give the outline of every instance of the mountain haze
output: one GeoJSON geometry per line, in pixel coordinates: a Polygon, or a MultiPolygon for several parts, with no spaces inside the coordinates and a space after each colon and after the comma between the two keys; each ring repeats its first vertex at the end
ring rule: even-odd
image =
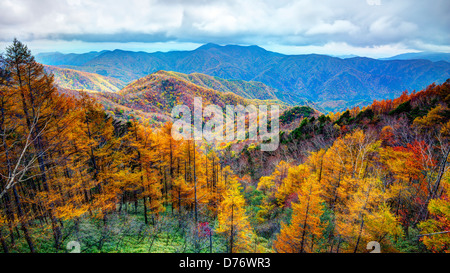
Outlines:
{"type": "Polygon", "coordinates": [[[77,66],[82,65],[92,59],[107,51],[96,52],[96,51],[86,53],[78,54],[73,53],[65,54],[58,52],[41,53],[36,55],[36,61],[44,64],[56,66],[61,65],[70,65],[77,66]]]}
{"type": "Polygon", "coordinates": [[[419,52],[415,53],[408,53],[396,55],[388,58],[384,58],[380,60],[405,60],[418,59],[422,59],[429,60],[435,62],[443,61],[450,62],[450,53],[430,52],[419,52]]]}

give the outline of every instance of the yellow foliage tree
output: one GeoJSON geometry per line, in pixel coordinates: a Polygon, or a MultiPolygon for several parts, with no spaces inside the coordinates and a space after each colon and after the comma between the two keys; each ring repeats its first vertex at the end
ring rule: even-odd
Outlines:
{"type": "Polygon", "coordinates": [[[397,236],[402,236],[402,230],[396,217],[391,214],[386,198],[387,194],[382,182],[378,177],[367,177],[362,179],[354,178],[345,178],[343,182],[348,186],[345,188],[357,188],[350,196],[347,203],[339,207],[336,213],[336,230],[340,237],[345,242],[337,248],[352,252],[363,252],[368,242],[372,241],[376,241],[381,244],[386,243],[387,245],[386,235],[397,236]]]}
{"type": "Polygon", "coordinates": [[[434,252],[443,252],[450,253],[450,200],[449,196],[450,188],[450,180],[449,175],[447,172],[443,180],[443,193],[440,198],[431,199],[428,205],[428,210],[430,214],[430,219],[424,221],[419,224],[419,227],[424,235],[421,239],[428,249],[434,252]]]}
{"type": "Polygon", "coordinates": [[[217,233],[221,234],[227,238],[228,248],[230,253],[252,252],[256,251],[251,246],[256,236],[253,231],[248,220],[245,209],[245,201],[241,191],[241,187],[235,176],[228,176],[227,188],[224,193],[223,200],[220,205],[219,208],[217,233]]]}
{"type": "Polygon", "coordinates": [[[320,218],[323,213],[323,209],[322,188],[320,184],[317,180],[317,175],[310,175],[301,186],[298,192],[298,202],[292,204],[293,212],[291,223],[288,225],[284,223],[281,224],[281,230],[274,244],[274,248],[277,252],[288,253],[293,253],[314,252],[314,240],[321,236],[323,228],[320,218]]]}

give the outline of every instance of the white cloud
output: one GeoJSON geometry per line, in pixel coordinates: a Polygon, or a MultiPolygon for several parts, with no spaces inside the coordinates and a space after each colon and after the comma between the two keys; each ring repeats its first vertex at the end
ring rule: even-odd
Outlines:
{"type": "Polygon", "coordinates": [[[315,26],[306,31],[306,35],[328,34],[342,33],[346,33],[351,34],[360,29],[359,28],[351,22],[346,20],[337,20],[332,23],[333,24],[327,23],[322,23],[315,26]]]}
{"type": "Polygon", "coordinates": [[[417,26],[413,23],[405,21],[401,21],[395,18],[384,16],[373,22],[370,26],[370,32],[376,35],[390,36],[390,37],[410,35],[417,30],[417,26]]]}
{"type": "Polygon", "coordinates": [[[397,48],[397,44],[409,50],[419,49],[421,44],[428,44],[427,48],[447,48],[450,43],[450,20],[448,16],[450,12],[450,5],[447,0],[415,1],[406,0],[380,1],[381,5],[371,5],[367,0],[280,0],[276,1],[268,0],[192,0],[188,1],[178,0],[105,0],[101,1],[87,0],[1,0],[0,5],[0,41],[10,41],[16,37],[28,43],[37,40],[80,40],[91,44],[99,42],[122,43],[136,42],[163,43],[170,41],[174,42],[199,44],[209,42],[243,44],[277,44],[287,47],[304,47],[325,48],[332,43],[349,45],[348,50],[374,48],[397,48]]]}
{"type": "Polygon", "coordinates": [[[406,52],[413,52],[418,51],[409,48],[402,44],[394,44],[378,46],[373,46],[359,47],[350,45],[344,42],[330,42],[323,45],[293,46],[289,46],[276,44],[272,44],[262,45],[265,49],[273,51],[282,52],[286,54],[309,54],[313,53],[331,55],[336,56],[352,54],[360,56],[364,56],[374,58],[381,58],[388,57],[400,54],[406,52]]]}

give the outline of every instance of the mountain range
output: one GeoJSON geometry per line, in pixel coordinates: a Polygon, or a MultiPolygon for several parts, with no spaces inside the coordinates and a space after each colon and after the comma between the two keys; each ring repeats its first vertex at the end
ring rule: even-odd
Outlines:
{"type": "MultiPolygon", "coordinates": [[[[207,44],[191,51],[179,51],[147,53],[118,50],[72,54],[51,53],[39,54],[35,57],[41,63],[58,67],[98,74],[106,77],[118,79],[123,83],[128,83],[161,70],[171,71],[188,74],[188,79],[206,87],[222,80],[205,81],[207,75],[225,80],[242,80],[249,83],[245,92],[248,98],[277,99],[291,105],[302,104],[306,101],[311,101],[327,111],[340,111],[356,105],[366,105],[375,100],[395,98],[404,91],[421,90],[433,82],[439,84],[450,78],[450,63],[443,61],[435,62],[423,59],[399,60],[380,60],[362,57],[340,58],[317,54],[297,55],[286,55],[269,51],[257,46],[248,46],[207,44]],[[265,85],[264,97],[254,94],[255,90],[260,90],[261,84],[265,85]]],[[[227,82],[228,88],[234,89],[227,82]]]]}
{"type": "Polygon", "coordinates": [[[433,62],[437,62],[442,61],[450,62],[450,53],[432,52],[419,52],[415,53],[406,53],[393,56],[388,58],[383,58],[379,60],[403,60],[420,59],[429,60],[433,62]]]}

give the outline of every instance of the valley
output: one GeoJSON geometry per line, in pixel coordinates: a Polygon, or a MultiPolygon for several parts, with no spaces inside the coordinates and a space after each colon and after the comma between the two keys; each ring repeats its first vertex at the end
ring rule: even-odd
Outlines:
{"type": "MultiPolygon", "coordinates": [[[[306,102],[312,102],[325,111],[342,111],[352,107],[369,105],[373,100],[392,99],[400,95],[404,91],[419,91],[431,83],[441,84],[450,76],[450,63],[444,61],[436,62],[422,59],[394,60],[381,60],[359,57],[343,59],[319,54],[297,55],[285,55],[265,50],[257,46],[249,46],[206,44],[192,51],[178,51],[149,53],[118,50],[86,53],[87,54],[37,54],[36,59],[44,64],[64,67],[115,78],[127,83],[161,70],[178,72],[186,74],[199,73],[227,80],[239,80],[262,83],[272,89],[271,93],[279,100],[290,105],[304,104],[306,102]]],[[[260,97],[266,99],[270,97],[260,97]]]]}
{"type": "MultiPolygon", "coordinates": [[[[15,39],[0,59],[0,133],[0,245],[3,253],[39,252],[64,253],[74,241],[83,253],[125,252],[164,253],[366,253],[371,242],[380,243],[383,252],[427,253],[448,251],[450,173],[448,164],[450,132],[450,79],[442,80],[448,71],[448,63],[423,60],[385,61],[357,57],[346,59],[315,55],[286,56],[254,47],[205,45],[194,51],[158,53],[107,51],[75,55],[47,54],[40,57],[58,67],[38,63],[26,45],[15,39]],[[263,126],[262,116],[243,115],[244,138],[214,140],[175,138],[172,131],[176,118],[171,113],[174,107],[182,105],[192,111],[196,98],[201,98],[204,112],[208,106],[278,106],[280,110],[277,121],[264,124],[279,140],[275,150],[264,150],[265,138],[249,139],[251,125],[263,126]],[[419,91],[406,89],[428,82],[419,91]],[[145,72],[135,64],[148,65],[145,72]],[[170,70],[172,64],[185,72],[170,70]],[[156,66],[168,69],[152,71],[156,66]],[[321,87],[310,93],[311,86],[321,87]]],[[[203,130],[212,118],[202,115],[199,123],[203,130]]],[[[233,118],[230,129],[233,133],[239,129],[233,118]]]]}

